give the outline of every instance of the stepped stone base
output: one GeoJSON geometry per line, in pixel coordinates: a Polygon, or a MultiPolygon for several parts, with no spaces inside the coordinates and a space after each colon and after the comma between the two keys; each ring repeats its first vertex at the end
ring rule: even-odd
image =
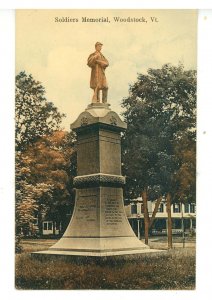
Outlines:
{"type": "Polygon", "coordinates": [[[31,254],[38,258],[41,256],[49,255],[57,257],[74,256],[79,256],[102,257],[106,256],[129,255],[134,254],[153,253],[161,250],[150,249],[149,247],[132,235],[128,237],[119,237],[83,238],[73,238],[63,237],[54,245],[47,250],[36,252],[31,254]]]}
{"type": "Polygon", "coordinates": [[[146,248],[148,249],[138,250],[131,250],[117,251],[119,250],[113,251],[92,252],[86,251],[81,252],[79,251],[60,251],[50,250],[37,252],[31,253],[32,257],[38,258],[57,258],[76,257],[107,257],[111,256],[128,255],[132,255],[149,253],[161,252],[165,250],[151,249],[146,248]]]}

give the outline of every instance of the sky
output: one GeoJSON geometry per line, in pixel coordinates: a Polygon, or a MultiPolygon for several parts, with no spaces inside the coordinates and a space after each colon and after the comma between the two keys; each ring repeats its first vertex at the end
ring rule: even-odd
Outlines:
{"type": "Polygon", "coordinates": [[[108,95],[108,101],[111,105],[111,109],[120,114],[122,110],[121,105],[122,99],[128,96],[129,86],[136,81],[138,73],[147,73],[148,68],[159,68],[166,63],[177,64],[181,62],[188,68],[196,68],[197,60],[197,14],[195,10],[122,10],[17,10],[16,15],[16,74],[24,70],[42,83],[46,90],[46,98],[57,106],[60,112],[65,113],[66,117],[61,125],[69,131],[70,125],[87,106],[91,101],[93,92],[89,86],[91,69],[87,65],[87,57],[96,50],[94,46],[97,41],[103,43],[102,52],[109,62],[109,67],[105,70],[109,88],[108,95]],[[113,17],[128,18],[144,18],[146,22],[115,22],[113,17]],[[108,17],[110,22],[105,23],[101,22],[82,22],[82,17],[93,18],[108,17]],[[55,22],[55,18],[61,19],[66,17],[72,19],[78,19],[78,22],[55,22]]]}

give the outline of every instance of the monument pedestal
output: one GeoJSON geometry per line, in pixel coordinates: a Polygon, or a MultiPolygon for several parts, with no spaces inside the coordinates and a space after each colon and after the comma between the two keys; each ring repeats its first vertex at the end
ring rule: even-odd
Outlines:
{"type": "Polygon", "coordinates": [[[74,211],[70,223],[61,239],[46,251],[37,252],[36,254],[87,256],[105,256],[142,253],[149,252],[154,252],[157,250],[152,250],[135,236],[126,216],[123,201],[123,192],[122,188],[125,183],[125,179],[121,174],[121,132],[126,129],[126,125],[115,112],[111,111],[108,104],[97,103],[89,105],[87,109],[79,115],[78,119],[72,124],[72,128],[77,134],[77,161],[78,175],[74,180],[74,184],[76,188],[76,201],[74,211]]]}

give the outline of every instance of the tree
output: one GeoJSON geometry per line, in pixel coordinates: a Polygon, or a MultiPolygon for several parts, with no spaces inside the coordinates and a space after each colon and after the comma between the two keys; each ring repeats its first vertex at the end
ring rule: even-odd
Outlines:
{"type": "Polygon", "coordinates": [[[45,89],[40,82],[35,80],[32,75],[28,75],[24,72],[20,72],[16,77],[15,103],[16,111],[16,130],[15,134],[16,142],[16,151],[25,150],[27,146],[31,144],[41,137],[41,136],[51,134],[54,130],[59,130],[62,119],[65,115],[60,113],[53,103],[48,101],[45,97],[45,89]]]}
{"type": "Polygon", "coordinates": [[[57,203],[64,207],[63,203],[68,201],[70,195],[71,187],[67,187],[67,184],[70,171],[68,171],[69,161],[62,156],[61,149],[65,150],[65,144],[69,142],[67,136],[60,137],[59,130],[62,119],[65,115],[60,113],[54,105],[45,98],[45,89],[40,82],[35,80],[32,75],[28,75],[24,72],[20,72],[16,77],[16,165],[16,231],[17,233],[23,230],[28,234],[30,230],[30,226],[33,222],[36,214],[42,219],[42,213],[46,213],[53,210],[53,206],[58,208],[57,203]],[[59,144],[55,141],[58,139],[59,144]]]}
{"type": "Polygon", "coordinates": [[[20,152],[17,152],[16,155],[16,169],[15,167],[16,173],[16,227],[16,234],[28,234],[29,232],[30,225],[34,220],[34,216],[37,209],[38,208],[34,197],[34,188],[33,186],[28,184],[27,181],[27,177],[30,173],[30,169],[26,166],[24,166],[21,160],[20,156],[20,152]]]}
{"type": "Polygon", "coordinates": [[[73,178],[69,169],[70,167],[70,157],[73,157],[74,150],[70,143],[72,143],[72,134],[62,131],[57,131],[48,136],[44,136],[27,148],[27,149],[22,155],[22,161],[25,161],[30,171],[27,181],[30,185],[42,188],[36,198],[38,223],[40,235],[42,232],[42,222],[44,217],[47,217],[56,223],[59,223],[67,218],[66,215],[70,212],[73,207],[74,200],[73,183],[73,178]]]}
{"type": "Polygon", "coordinates": [[[179,168],[176,173],[174,178],[175,182],[176,191],[174,195],[174,200],[182,203],[187,202],[195,202],[196,196],[196,144],[195,140],[189,132],[185,132],[185,134],[179,139],[174,142],[174,150],[176,158],[179,160],[179,168]]]}
{"type": "MultiPolygon", "coordinates": [[[[195,144],[196,110],[196,70],[185,70],[182,64],[175,66],[167,64],[160,69],[149,69],[147,75],[139,74],[137,82],[130,87],[129,96],[122,101],[122,105],[125,109],[123,116],[128,125],[127,131],[123,137],[123,172],[127,177],[126,192],[126,196],[130,198],[137,197],[143,194],[143,198],[153,200],[165,195],[169,200],[177,198],[175,196],[179,194],[182,183],[179,182],[180,174],[182,172],[185,158],[189,160],[189,156],[184,153],[189,149],[188,143],[184,145],[183,151],[184,155],[180,155],[180,145],[185,140],[185,136],[189,137],[191,143],[195,144]]],[[[186,165],[190,173],[194,174],[194,169],[188,162],[186,165]]],[[[189,192],[191,196],[195,185],[190,185],[189,192]]]]}
{"type": "Polygon", "coordinates": [[[37,201],[43,193],[51,195],[51,186],[40,183],[35,184],[29,183],[29,179],[31,175],[31,171],[28,165],[28,158],[23,159],[19,151],[16,155],[16,234],[31,235],[34,233],[34,228],[33,224],[36,219],[35,216],[39,209],[37,201]]]}

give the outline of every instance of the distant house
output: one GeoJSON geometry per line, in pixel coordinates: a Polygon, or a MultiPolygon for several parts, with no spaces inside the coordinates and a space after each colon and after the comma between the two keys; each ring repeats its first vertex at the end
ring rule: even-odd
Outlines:
{"type": "MultiPolygon", "coordinates": [[[[185,203],[187,204],[180,203],[176,203],[171,205],[172,224],[172,233],[177,234],[182,233],[183,230],[188,234],[195,231],[196,227],[196,204],[192,203],[185,203]]],[[[140,237],[140,235],[144,233],[144,223],[143,202],[142,198],[138,198],[134,200],[131,200],[129,204],[125,206],[126,214],[131,225],[136,235],[140,237]]],[[[163,235],[167,234],[167,218],[166,203],[164,198],[160,204],[151,231],[151,235],[163,235]]],[[[149,217],[151,218],[153,212],[155,207],[156,201],[148,201],[148,207],[149,217]]]]}
{"type": "Polygon", "coordinates": [[[40,229],[41,235],[39,232],[39,226],[38,218],[36,215],[34,221],[32,225],[31,223],[30,230],[27,235],[30,236],[41,236],[39,235],[46,236],[55,236],[62,235],[64,232],[69,222],[71,215],[69,214],[67,214],[65,220],[57,221],[57,222],[52,220],[48,218],[44,215],[41,217],[43,217],[43,221],[41,223],[41,231],[40,229]]]}
{"type": "MultiPolygon", "coordinates": [[[[59,223],[55,222],[51,220],[44,220],[46,221],[42,221],[42,234],[43,236],[52,235],[57,235],[61,234],[61,222],[59,223]]],[[[30,227],[28,231],[25,235],[26,236],[37,236],[41,235],[39,233],[38,219],[36,217],[34,221],[34,222],[30,224],[30,227]]]]}
{"type": "Polygon", "coordinates": [[[62,222],[58,223],[51,221],[43,221],[42,226],[42,234],[45,235],[59,235],[61,231],[61,223],[62,222]]]}

